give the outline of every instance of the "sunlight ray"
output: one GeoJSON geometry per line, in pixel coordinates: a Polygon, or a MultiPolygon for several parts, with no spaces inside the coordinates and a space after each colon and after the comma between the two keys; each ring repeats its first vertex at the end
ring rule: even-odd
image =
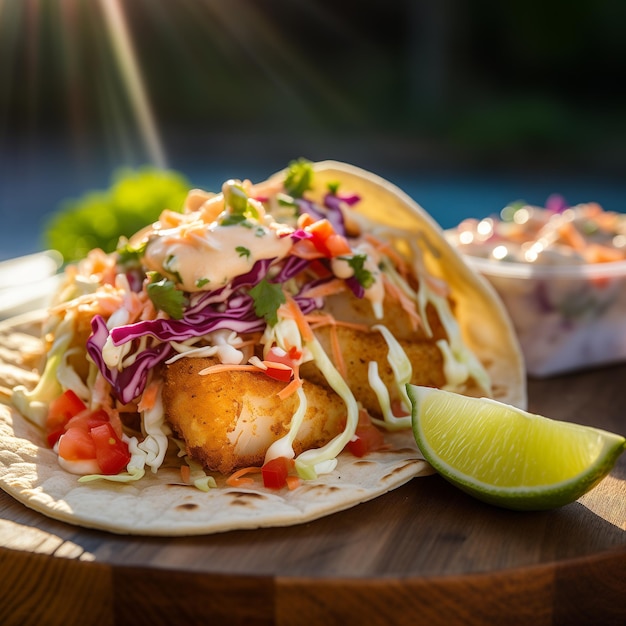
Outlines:
{"type": "Polygon", "coordinates": [[[100,0],[101,9],[106,19],[109,36],[131,103],[133,111],[139,125],[142,137],[146,144],[146,148],[153,163],[160,168],[166,168],[166,157],[156,125],[145,87],[132,45],[125,18],[118,0],[100,0]]]}

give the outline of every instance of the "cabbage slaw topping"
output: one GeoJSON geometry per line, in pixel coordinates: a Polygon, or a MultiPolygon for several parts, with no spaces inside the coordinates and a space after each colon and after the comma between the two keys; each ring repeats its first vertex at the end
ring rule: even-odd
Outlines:
{"type": "Polygon", "coordinates": [[[448,230],[448,236],[463,253],[469,256],[506,264],[517,263],[543,267],[561,267],[612,263],[626,260],[626,219],[623,214],[603,209],[598,203],[590,202],[569,206],[562,196],[554,194],[547,199],[544,207],[530,205],[522,201],[512,203],[503,208],[499,214],[481,219],[469,218],[463,221],[454,229],[448,230]]]}
{"type": "MultiPolygon", "coordinates": [[[[425,276],[418,243],[410,242],[413,272],[421,278],[417,289],[409,285],[379,240],[402,235],[387,228],[364,236],[353,237],[348,224],[358,219],[349,212],[361,199],[332,185],[321,204],[305,197],[312,170],[308,162],[292,163],[284,186],[228,180],[219,194],[191,191],[184,214],[165,211],[157,222],[128,240],[122,240],[116,253],[106,255],[96,249],[83,261],[67,269],[65,282],[51,311],[48,334],[54,337],[39,385],[32,391],[16,387],[13,401],[23,414],[43,427],[46,402],[70,387],[92,408],[104,406],[111,415],[134,408],[141,416],[141,432],[125,438],[132,456],[125,471],[113,476],[90,474],[80,480],[103,478],[119,481],[140,479],[147,469],[158,472],[173,436],[164,414],[160,393],[148,392],[151,386],[160,385],[160,367],[183,357],[216,356],[221,365],[203,373],[239,367],[266,372],[276,354],[293,355],[288,364],[276,366],[286,383],[282,394],[298,393],[299,405],[286,436],[269,446],[266,462],[278,457],[295,458],[293,443],[307,407],[298,370],[306,361],[314,361],[324,378],[346,404],[346,428],[323,447],[302,452],[294,461],[299,477],[309,479],[334,470],[338,456],[355,434],[361,408],[341,373],[341,355],[326,353],[310,328],[313,318],[321,324],[335,324],[331,316],[320,314],[326,295],[345,289],[370,302],[376,318],[383,316],[385,294],[391,289],[407,303],[406,308],[427,331],[426,306],[430,303],[436,307],[449,339],[439,341],[449,389],[460,389],[471,377],[489,393],[489,377],[475,356],[461,343],[460,332],[446,296],[434,278],[425,276]],[[87,350],[89,373],[79,376],[66,353],[87,350]],[[85,346],[81,342],[80,321],[91,328],[85,346]],[[263,360],[252,353],[250,338],[262,346],[263,360]]],[[[403,404],[402,417],[391,409],[388,393],[378,375],[375,363],[370,364],[370,384],[379,398],[383,418],[374,421],[389,430],[410,427],[409,404],[404,387],[411,377],[411,364],[401,346],[384,325],[374,325],[388,344],[388,357],[403,404]]],[[[191,458],[183,459],[193,471],[193,485],[206,489],[216,484],[191,458]]],[[[180,457],[186,457],[183,443],[177,442],[180,457]]]]}

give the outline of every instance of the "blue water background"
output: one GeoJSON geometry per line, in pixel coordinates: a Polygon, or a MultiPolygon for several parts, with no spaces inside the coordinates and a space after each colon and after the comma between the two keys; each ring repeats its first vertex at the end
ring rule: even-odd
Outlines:
{"type": "MultiPolygon", "coordinates": [[[[589,201],[599,202],[606,210],[626,212],[626,182],[597,175],[514,171],[503,173],[485,171],[475,172],[458,168],[439,168],[434,172],[418,166],[412,168],[364,163],[368,167],[397,185],[416,200],[444,228],[450,228],[466,217],[482,217],[496,213],[509,202],[520,199],[535,204],[542,204],[551,193],[561,193],[570,204],[589,201]]],[[[113,170],[106,165],[77,163],[51,153],[42,152],[25,159],[14,159],[0,153],[0,217],[2,221],[0,232],[0,260],[41,250],[43,245],[42,234],[47,218],[66,200],[75,198],[92,189],[105,189],[109,186],[113,170]]],[[[169,166],[186,175],[192,185],[211,190],[219,190],[223,181],[229,178],[249,178],[254,181],[262,180],[287,163],[248,158],[231,164],[217,163],[196,157],[173,159],[169,166]]]]}

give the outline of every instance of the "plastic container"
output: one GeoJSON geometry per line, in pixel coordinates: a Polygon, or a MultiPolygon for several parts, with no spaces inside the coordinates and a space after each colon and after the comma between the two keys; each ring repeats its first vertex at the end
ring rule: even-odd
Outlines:
{"type": "Polygon", "coordinates": [[[571,371],[600,366],[626,360],[626,261],[576,265],[538,265],[515,262],[490,260],[464,255],[465,260],[492,284],[507,308],[518,336],[525,357],[528,374],[537,377],[545,377],[571,371]]]}

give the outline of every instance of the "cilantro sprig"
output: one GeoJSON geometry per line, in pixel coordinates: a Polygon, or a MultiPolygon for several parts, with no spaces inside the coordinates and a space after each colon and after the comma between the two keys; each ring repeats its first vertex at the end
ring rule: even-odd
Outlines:
{"type": "Polygon", "coordinates": [[[358,254],[350,257],[340,257],[341,259],[346,261],[351,268],[353,269],[355,278],[364,289],[366,289],[372,286],[374,282],[374,277],[371,271],[364,267],[367,259],[366,255],[362,254],[358,254]]]}
{"type": "Polygon", "coordinates": [[[157,309],[165,312],[173,319],[179,320],[183,318],[184,310],[188,303],[188,299],[183,291],[177,288],[175,282],[161,275],[157,272],[148,272],[149,282],[146,287],[148,296],[157,309]]]}
{"type": "Polygon", "coordinates": [[[278,320],[277,312],[279,307],[286,302],[285,295],[280,285],[268,282],[264,277],[257,285],[250,289],[249,293],[254,301],[255,314],[259,317],[263,317],[270,326],[274,326],[278,320]]]}

